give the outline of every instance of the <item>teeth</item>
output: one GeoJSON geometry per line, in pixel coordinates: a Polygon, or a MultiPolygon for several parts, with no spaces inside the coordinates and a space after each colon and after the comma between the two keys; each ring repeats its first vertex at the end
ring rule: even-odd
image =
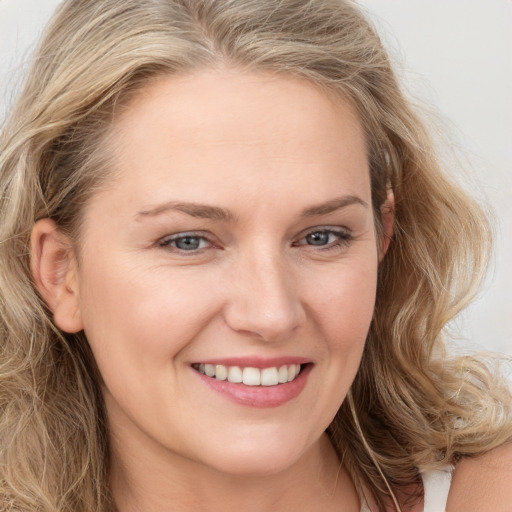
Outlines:
{"type": "Polygon", "coordinates": [[[216,379],[221,380],[226,380],[228,377],[228,372],[226,367],[222,365],[216,365],[215,368],[215,375],[216,379]]]}
{"type": "Polygon", "coordinates": [[[300,371],[300,365],[289,365],[288,368],[288,382],[290,382],[295,379],[295,378],[298,374],[300,371]]]}
{"type": "Polygon", "coordinates": [[[261,383],[261,374],[260,369],[249,367],[243,369],[243,384],[250,386],[259,386],[261,383]]]}
{"type": "Polygon", "coordinates": [[[264,386],[274,386],[278,384],[279,382],[278,375],[278,371],[276,367],[271,367],[273,368],[266,368],[262,370],[261,371],[261,385],[264,386]]]}
{"type": "Polygon", "coordinates": [[[283,365],[279,367],[272,367],[261,369],[250,367],[243,368],[236,366],[230,366],[207,364],[194,364],[193,366],[196,370],[205,375],[220,380],[226,380],[232,383],[242,383],[247,386],[273,386],[293,381],[300,372],[301,368],[300,364],[283,365]]]}
{"type": "Polygon", "coordinates": [[[278,371],[278,382],[280,383],[284,383],[288,382],[288,369],[286,365],[284,365],[280,367],[278,371]]]}
{"type": "Polygon", "coordinates": [[[241,383],[242,381],[242,371],[240,367],[235,366],[233,367],[229,367],[228,370],[227,375],[227,379],[229,382],[236,383],[241,383]]]}

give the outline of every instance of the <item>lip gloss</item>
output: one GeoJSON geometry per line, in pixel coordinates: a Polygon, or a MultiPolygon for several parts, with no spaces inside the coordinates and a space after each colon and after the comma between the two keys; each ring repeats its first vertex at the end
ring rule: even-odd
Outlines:
{"type": "Polygon", "coordinates": [[[219,380],[213,377],[209,377],[194,370],[195,374],[211,389],[231,401],[239,404],[245,406],[257,408],[266,408],[277,407],[286,403],[299,395],[305,387],[307,380],[309,374],[313,368],[313,364],[304,364],[299,374],[293,381],[272,386],[250,386],[239,383],[233,383],[226,380],[219,380]]]}

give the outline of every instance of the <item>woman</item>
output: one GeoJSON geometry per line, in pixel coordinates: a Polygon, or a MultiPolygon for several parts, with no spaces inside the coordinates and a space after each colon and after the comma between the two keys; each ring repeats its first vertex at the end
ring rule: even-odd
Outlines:
{"type": "Polygon", "coordinates": [[[358,511],[363,510],[510,510],[511,418],[509,391],[483,362],[470,357],[450,358],[444,351],[443,326],[470,300],[484,268],[489,233],[483,213],[440,170],[429,139],[401,92],[378,37],[353,2],[248,0],[78,0],[64,2],[46,33],[22,93],[3,129],[0,154],[1,184],[2,451],[0,484],[3,510],[43,511],[284,510],[358,511]]]}

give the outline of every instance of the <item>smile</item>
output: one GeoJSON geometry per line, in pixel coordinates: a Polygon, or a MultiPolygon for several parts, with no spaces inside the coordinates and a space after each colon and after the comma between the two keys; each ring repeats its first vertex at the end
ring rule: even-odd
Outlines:
{"type": "Polygon", "coordinates": [[[242,384],[249,386],[278,386],[276,385],[292,382],[300,374],[301,368],[301,364],[292,364],[263,368],[232,366],[227,366],[219,364],[207,364],[200,363],[191,365],[195,370],[208,377],[221,381],[227,381],[231,383],[242,384]]]}

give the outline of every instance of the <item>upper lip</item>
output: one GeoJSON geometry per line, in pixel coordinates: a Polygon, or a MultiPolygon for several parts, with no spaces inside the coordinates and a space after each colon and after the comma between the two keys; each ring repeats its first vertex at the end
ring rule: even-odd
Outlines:
{"type": "Polygon", "coordinates": [[[279,367],[284,365],[297,364],[304,364],[309,363],[312,361],[304,357],[290,356],[286,356],[267,358],[265,357],[252,356],[248,357],[241,357],[219,358],[202,360],[194,362],[193,364],[207,364],[228,366],[251,367],[261,369],[273,367],[279,367]]]}

